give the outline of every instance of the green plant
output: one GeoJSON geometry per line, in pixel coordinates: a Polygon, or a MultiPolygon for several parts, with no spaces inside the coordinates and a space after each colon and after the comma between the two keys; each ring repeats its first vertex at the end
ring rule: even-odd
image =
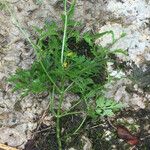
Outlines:
{"type": "Polygon", "coordinates": [[[6,7],[5,4],[8,3],[3,0],[0,0],[0,10],[5,10],[6,7]]]}
{"type": "Polygon", "coordinates": [[[41,5],[43,2],[43,0],[35,0],[35,2],[37,5],[41,5]]]}
{"type": "Polygon", "coordinates": [[[118,103],[112,100],[104,98],[105,97],[101,97],[97,99],[96,102],[96,109],[95,110],[97,115],[106,116],[113,116],[114,115],[114,111],[115,112],[122,108],[124,106],[120,103],[118,103]]]}
{"type": "MultiPolygon", "coordinates": [[[[62,150],[61,135],[60,119],[65,116],[70,115],[80,114],[84,114],[83,120],[79,126],[73,134],[76,134],[81,128],[90,112],[91,106],[90,102],[96,100],[97,107],[95,108],[98,115],[112,115],[113,110],[118,110],[120,105],[114,102],[110,101],[105,102],[105,99],[101,98],[103,94],[102,93],[102,89],[104,89],[104,85],[107,81],[108,74],[107,71],[107,63],[109,60],[109,54],[114,52],[110,52],[108,47],[103,47],[100,45],[95,44],[95,40],[107,34],[111,34],[113,39],[113,44],[117,41],[114,37],[114,33],[111,31],[100,33],[93,34],[92,32],[88,32],[81,34],[79,29],[80,23],[73,20],[72,18],[74,13],[75,1],[73,1],[68,11],[67,8],[67,2],[68,1],[64,0],[64,13],[62,16],[63,25],[59,26],[54,22],[46,23],[42,29],[34,27],[38,34],[38,39],[35,45],[28,37],[27,39],[33,47],[36,53],[36,58],[30,69],[27,70],[19,69],[7,80],[13,84],[13,91],[21,91],[23,97],[29,94],[37,94],[45,91],[49,91],[50,101],[50,108],[51,112],[56,118],[56,128],[59,150],[62,150]],[[66,94],[71,92],[80,96],[79,100],[68,110],[62,110],[62,105],[64,101],[66,94]],[[75,111],[76,106],[81,102],[85,105],[84,109],[79,110],[75,111]],[[56,94],[59,98],[58,100],[54,99],[56,94]],[[58,103],[57,108],[53,106],[57,103],[58,103]],[[102,109],[102,112],[99,110],[102,109]]],[[[16,22],[22,33],[25,35],[25,31],[18,25],[18,22],[16,22]]]]}

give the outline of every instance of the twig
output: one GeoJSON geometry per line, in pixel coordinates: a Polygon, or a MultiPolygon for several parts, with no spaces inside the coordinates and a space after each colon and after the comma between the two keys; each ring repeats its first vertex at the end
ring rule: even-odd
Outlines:
{"type": "Polygon", "coordinates": [[[48,130],[52,128],[53,127],[50,127],[43,129],[35,132],[35,134],[43,132],[48,130]]]}
{"type": "Polygon", "coordinates": [[[117,129],[111,122],[109,116],[108,118],[107,116],[107,120],[111,127],[113,127],[116,131],[117,129]]]}
{"type": "Polygon", "coordinates": [[[73,135],[77,133],[80,129],[84,123],[87,117],[87,115],[82,121],[78,128],[74,131],[73,135]]]}

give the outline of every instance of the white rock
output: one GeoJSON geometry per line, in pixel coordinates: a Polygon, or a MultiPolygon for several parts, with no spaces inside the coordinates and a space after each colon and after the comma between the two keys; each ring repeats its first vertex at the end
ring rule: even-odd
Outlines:
{"type": "Polygon", "coordinates": [[[24,144],[24,142],[28,141],[26,140],[26,136],[24,132],[20,132],[16,129],[10,128],[0,128],[0,134],[1,132],[0,137],[0,143],[6,143],[11,146],[16,146],[14,147],[19,146],[20,146],[24,144]]]}

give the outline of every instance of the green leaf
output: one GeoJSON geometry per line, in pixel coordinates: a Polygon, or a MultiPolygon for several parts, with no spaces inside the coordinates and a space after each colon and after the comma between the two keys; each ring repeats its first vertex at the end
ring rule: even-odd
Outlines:
{"type": "Polygon", "coordinates": [[[112,39],[113,43],[115,40],[115,36],[113,31],[111,29],[110,31],[106,31],[101,33],[97,33],[94,35],[93,36],[94,41],[95,40],[104,36],[104,35],[111,34],[112,35],[112,39]]]}
{"type": "Polygon", "coordinates": [[[96,109],[95,110],[98,115],[105,116],[110,116],[114,115],[114,111],[115,112],[122,108],[124,106],[120,103],[118,103],[110,99],[107,99],[103,97],[99,97],[96,101],[96,109]]]}
{"type": "Polygon", "coordinates": [[[98,108],[97,110],[96,108],[96,112],[98,115],[102,115],[102,109],[98,108]]]}
{"type": "Polygon", "coordinates": [[[113,110],[109,109],[108,109],[104,110],[104,111],[102,115],[105,116],[113,116],[114,115],[113,110]]]}
{"type": "Polygon", "coordinates": [[[88,116],[93,117],[91,118],[96,119],[98,116],[95,111],[93,107],[90,106],[88,110],[87,111],[88,116]]]}
{"type": "Polygon", "coordinates": [[[93,43],[93,39],[90,33],[88,32],[86,32],[83,36],[84,40],[91,46],[93,46],[94,42],[93,43]]]}
{"type": "Polygon", "coordinates": [[[103,108],[105,105],[105,100],[102,98],[100,98],[96,100],[97,107],[99,107],[103,108]]]}
{"type": "Polygon", "coordinates": [[[122,49],[115,49],[117,50],[113,50],[112,53],[117,54],[123,54],[127,56],[128,54],[128,52],[122,49]]]}
{"type": "Polygon", "coordinates": [[[72,0],[74,1],[72,2],[68,12],[67,11],[68,20],[69,20],[73,17],[75,8],[76,0],[72,0]]]}
{"type": "Polygon", "coordinates": [[[124,31],[121,35],[121,38],[125,37],[127,35],[124,31]]]}

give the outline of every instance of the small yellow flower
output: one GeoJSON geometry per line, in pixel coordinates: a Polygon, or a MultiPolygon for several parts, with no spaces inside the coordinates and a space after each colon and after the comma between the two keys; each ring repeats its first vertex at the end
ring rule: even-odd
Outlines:
{"type": "Polygon", "coordinates": [[[73,56],[75,54],[72,52],[70,52],[66,55],[69,57],[73,56]]]}
{"type": "Polygon", "coordinates": [[[67,68],[68,64],[67,62],[64,62],[63,65],[64,68],[67,68]]]}

